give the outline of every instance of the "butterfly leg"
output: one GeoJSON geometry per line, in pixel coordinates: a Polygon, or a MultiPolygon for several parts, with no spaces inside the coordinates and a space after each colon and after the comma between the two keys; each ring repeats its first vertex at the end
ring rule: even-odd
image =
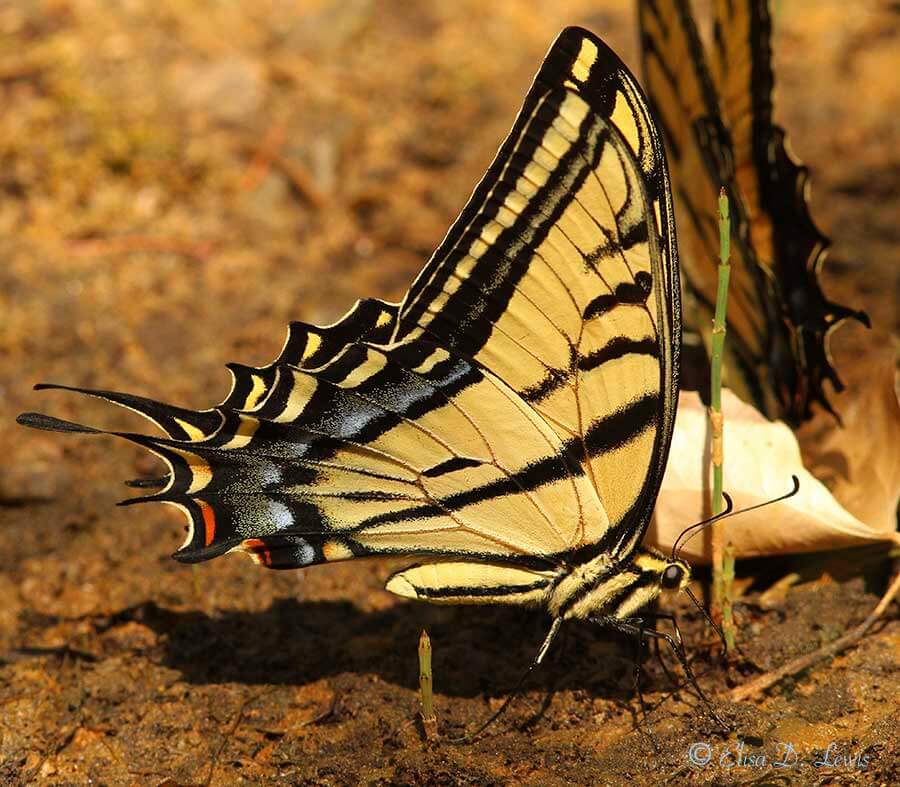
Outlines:
{"type": "Polygon", "coordinates": [[[529,729],[538,723],[547,712],[556,694],[559,678],[562,673],[560,666],[564,661],[567,647],[568,637],[571,629],[562,628],[559,640],[559,645],[555,646],[551,656],[554,666],[550,671],[548,688],[540,707],[532,716],[524,721],[518,728],[523,731],[529,729]]]}
{"type": "Polygon", "coordinates": [[[679,641],[677,642],[668,634],[652,629],[643,629],[646,635],[662,641],[666,642],[679,660],[689,681],[699,696],[706,706],[712,718],[723,727],[727,729],[729,725],[719,717],[716,713],[712,703],[701,688],[688,661],[679,633],[679,641]]]}
{"type": "MultiPolygon", "coordinates": [[[[661,637],[654,637],[650,636],[653,644],[654,654],[662,669],[670,683],[674,686],[676,692],[680,687],[680,682],[671,671],[662,656],[660,645],[661,637]]],[[[674,613],[667,613],[654,610],[652,613],[654,620],[668,620],[671,622],[678,648],[684,653],[685,652],[683,640],[678,622],[677,617],[674,613]]],[[[643,637],[643,633],[649,629],[644,625],[646,621],[642,617],[638,626],[642,629],[641,640],[643,637]]],[[[640,645],[638,650],[640,654],[640,645]]]]}
{"type": "Polygon", "coordinates": [[[680,636],[677,641],[670,635],[651,628],[644,627],[642,618],[633,618],[622,620],[610,617],[591,618],[592,622],[622,633],[637,637],[641,642],[645,636],[664,641],[671,649],[681,664],[689,681],[707,707],[713,719],[725,728],[729,727],[715,712],[713,705],[699,685],[687,659],[680,636]]]}
{"type": "Polygon", "coordinates": [[[654,752],[659,753],[659,748],[653,735],[646,703],[644,699],[641,684],[641,678],[643,673],[642,662],[645,626],[643,619],[638,619],[638,625],[639,633],[635,640],[636,649],[634,660],[634,670],[633,675],[634,685],[646,729],[647,735],[654,752]]]}
{"type": "Polygon", "coordinates": [[[543,662],[552,645],[562,628],[563,618],[559,617],[553,619],[551,627],[535,658],[520,678],[499,709],[493,714],[473,733],[454,739],[450,739],[450,743],[464,743],[471,742],[481,734],[506,711],[508,707],[519,694],[522,687],[527,679],[543,662]]]}
{"type": "MultiPolygon", "coordinates": [[[[684,686],[680,681],[671,671],[662,656],[660,645],[661,637],[653,637],[654,647],[656,657],[662,668],[667,678],[674,688],[673,692],[677,692],[684,686]]],[[[686,654],[683,639],[677,617],[674,613],[667,613],[654,611],[653,615],[657,620],[662,619],[671,621],[674,633],[674,638],[681,653],[686,654]]]]}
{"type": "Polygon", "coordinates": [[[624,633],[634,637],[635,648],[634,657],[633,682],[641,710],[641,714],[644,722],[643,726],[638,725],[639,732],[646,735],[654,751],[658,754],[659,748],[653,735],[646,704],[641,685],[643,648],[645,641],[645,633],[649,632],[645,627],[645,620],[637,618],[626,621],[610,617],[589,618],[589,621],[602,627],[624,633]]]}
{"type": "MultiPolygon", "coordinates": [[[[682,651],[684,651],[684,645],[679,625],[675,613],[670,613],[654,612],[653,615],[657,620],[662,619],[671,621],[675,635],[675,639],[682,651]]],[[[671,672],[662,656],[658,638],[653,638],[655,656],[669,681],[678,689],[679,685],[679,681],[671,672]]]]}

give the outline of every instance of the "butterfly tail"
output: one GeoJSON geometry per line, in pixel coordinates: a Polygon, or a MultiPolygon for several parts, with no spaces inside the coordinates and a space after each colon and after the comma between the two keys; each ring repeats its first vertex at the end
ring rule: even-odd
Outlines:
{"type": "Polygon", "coordinates": [[[263,440],[259,446],[247,447],[262,425],[257,419],[231,411],[216,411],[218,426],[211,430],[210,412],[196,412],[129,395],[83,389],[69,389],[92,395],[146,415],[152,412],[155,423],[168,425],[176,435],[187,427],[197,431],[204,424],[209,434],[196,434],[197,439],[179,439],[100,429],[38,413],[24,413],[17,418],[18,423],[31,428],[73,434],[112,435],[141,446],[164,460],[169,472],[161,478],[127,482],[129,486],[159,488],[150,494],[126,499],[120,505],[161,502],[176,506],[186,515],[186,539],[172,557],[184,563],[203,562],[234,550],[248,553],[256,562],[270,568],[294,568],[354,556],[351,548],[344,545],[339,535],[331,534],[316,505],[295,492],[314,480],[315,471],[310,465],[291,461],[290,453],[303,454],[315,441],[300,431],[291,440],[283,434],[276,440],[263,440]]]}

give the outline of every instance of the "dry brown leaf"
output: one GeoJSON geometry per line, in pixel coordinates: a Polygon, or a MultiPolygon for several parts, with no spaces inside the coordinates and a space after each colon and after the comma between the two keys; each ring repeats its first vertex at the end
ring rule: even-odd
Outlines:
{"type": "MultiPolygon", "coordinates": [[[[900,543],[896,528],[896,513],[900,490],[897,453],[900,412],[895,395],[891,405],[882,394],[882,435],[865,453],[871,464],[868,472],[850,480],[844,491],[865,501],[851,513],[804,464],[796,435],[783,422],[771,422],[728,390],[723,390],[725,457],[724,484],[737,509],[748,507],[779,496],[790,490],[792,474],[800,479],[800,491],[788,500],[731,518],[723,524],[739,558],[836,549],[879,541],[900,543]]],[[[682,392],[668,466],[646,542],[667,552],[684,528],[708,516],[711,481],[707,411],[696,392],[682,392]]],[[[710,546],[708,532],[691,540],[681,554],[695,562],[710,562],[710,546]]],[[[862,439],[857,432],[863,420],[860,416],[828,437],[835,448],[846,442],[862,439]]],[[[861,400],[857,411],[862,414],[868,406],[861,400]]],[[[893,377],[889,389],[893,393],[893,377]]]]}
{"type": "Polygon", "coordinates": [[[804,463],[813,475],[827,485],[839,502],[856,517],[880,531],[896,527],[896,503],[891,504],[900,486],[900,373],[897,368],[897,351],[894,339],[873,332],[872,341],[862,347],[850,358],[843,358],[840,368],[847,386],[847,393],[834,398],[833,404],[844,426],[840,429],[826,412],[804,424],[797,432],[804,463]]]}

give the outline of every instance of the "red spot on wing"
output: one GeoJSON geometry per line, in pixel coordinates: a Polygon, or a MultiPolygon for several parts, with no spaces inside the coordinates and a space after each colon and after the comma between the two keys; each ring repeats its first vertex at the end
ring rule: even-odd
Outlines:
{"type": "Polygon", "coordinates": [[[205,546],[210,546],[213,542],[215,538],[216,523],[215,520],[215,514],[211,506],[202,500],[198,499],[195,501],[201,509],[204,527],[204,540],[205,546]]]}
{"type": "Polygon", "coordinates": [[[271,566],[272,561],[270,552],[264,541],[260,539],[245,539],[241,545],[244,549],[252,553],[258,562],[266,566],[271,566]]]}

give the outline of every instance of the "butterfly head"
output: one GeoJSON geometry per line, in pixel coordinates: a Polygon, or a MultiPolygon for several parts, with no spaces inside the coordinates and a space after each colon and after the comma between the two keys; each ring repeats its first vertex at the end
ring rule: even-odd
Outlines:
{"type": "Polygon", "coordinates": [[[580,603],[573,606],[573,616],[577,617],[602,615],[622,619],[632,618],[642,609],[663,593],[675,593],[687,589],[691,579],[690,568],[686,562],[677,558],[669,558],[654,550],[642,548],[635,553],[627,568],[613,577],[604,579],[580,603]]]}
{"type": "Polygon", "coordinates": [[[660,586],[663,591],[679,591],[684,589],[688,584],[690,580],[690,569],[687,563],[679,559],[668,561],[662,572],[660,579],[660,586]]]}
{"type": "Polygon", "coordinates": [[[640,571],[640,583],[656,591],[654,595],[664,592],[680,592],[687,587],[691,579],[691,573],[689,565],[683,559],[667,557],[656,552],[645,549],[640,551],[634,558],[634,567],[640,571]]]}

